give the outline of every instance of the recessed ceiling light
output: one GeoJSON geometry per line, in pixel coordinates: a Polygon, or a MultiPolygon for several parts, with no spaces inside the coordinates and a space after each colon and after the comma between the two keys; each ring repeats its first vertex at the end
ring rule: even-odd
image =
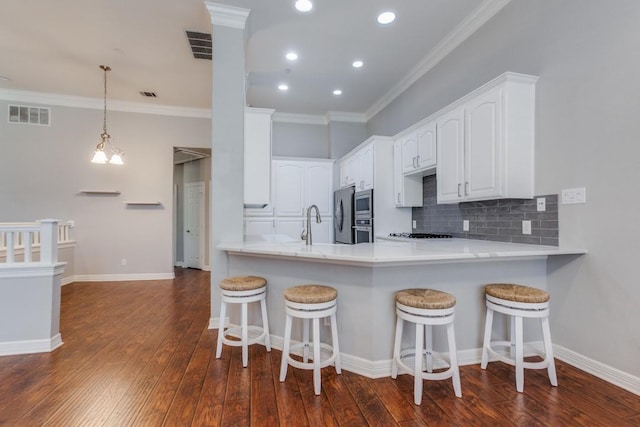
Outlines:
{"type": "Polygon", "coordinates": [[[298,11],[303,12],[308,12],[312,10],[313,6],[312,2],[309,0],[297,0],[295,3],[295,7],[298,11]]]}
{"type": "Polygon", "coordinates": [[[279,90],[282,91],[287,91],[289,88],[287,84],[280,84],[278,87],[279,90]]]}
{"type": "Polygon", "coordinates": [[[336,95],[340,95],[342,94],[342,90],[338,89],[334,89],[336,90],[333,90],[333,94],[336,95]]]}
{"type": "Polygon", "coordinates": [[[298,59],[298,57],[297,53],[293,52],[288,52],[286,55],[286,59],[292,61],[294,61],[298,59]]]}
{"type": "Polygon", "coordinates": [[[394,21],[396,17],[395,13],[394,13],[390,11],[389,11],[381,13],[378,17],[377,20],[380,24],[388,24],[394,21]]]}
{"type": "Polygon", "coordinates": [[[359,60],[355,60],[352,64],[353,67],[355,68],[359,68],[363,67],[364,64],[363,61],[359,60]]]}

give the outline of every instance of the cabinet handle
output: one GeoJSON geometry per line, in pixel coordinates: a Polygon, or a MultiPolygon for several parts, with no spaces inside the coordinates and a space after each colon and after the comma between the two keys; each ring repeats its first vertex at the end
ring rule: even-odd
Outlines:
{"type": "Polygon", "coordinates": [[[419,167],[420,165],[420,156],[419,154],[416,158],[416,167],[419,167]]]}
{"type": "Polygon", "coordinates": [[[400,204],[401,202],[401,195],[400,191],[397,195],[397,203],[400,204]]]}
{"type": "Polygon", "coordinates": [[[461,190],[461,185],[459,182],[458,187],[458,197],[462,197],[461,190]]]}
{"type": "Polygon", "coordinates": [[[414,168],[416,168],[416,157],[413,157],[412,162],[413,169],[414,168]]]}
{"type": "Polygon", "coordinates": [[[469,182],[465,182],[465,196],[468,196],[469,194],[469,182]]]}

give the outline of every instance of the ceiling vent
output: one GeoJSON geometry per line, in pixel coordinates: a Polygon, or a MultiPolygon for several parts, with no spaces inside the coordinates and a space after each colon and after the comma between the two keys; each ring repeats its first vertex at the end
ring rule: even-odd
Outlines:
{"type": "Polygon", "coordinates": [[[46,108],[18,105],[9,105],[9,115],[8,119],[9,123],[14,123],[49,126],[50,122],[51,111],[50,108],[46,108]]]}
{"type": "Polygon", "coordinates": [[[191,31],[186,31],[186,35],[193,54],[194,58],[201,59],[212,60],[212,41],[211,34],[191,31]]]}
{"type": "Polygon", "coordinates": [[[147,91],[142,91],[138,92],[144,97],[157,98],[157,94],[155,92],[147,91]]]}

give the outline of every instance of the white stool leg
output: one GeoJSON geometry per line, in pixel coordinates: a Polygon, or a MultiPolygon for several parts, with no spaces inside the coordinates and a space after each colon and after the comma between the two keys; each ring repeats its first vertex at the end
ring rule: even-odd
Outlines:
{"type": "Polygon", "coordinates": [[[391,377],[396,380],[398,371],[398,361],[400,357],[400,353],[401,345],[403,330],[403,319],[397,316],[396,325],[396,330],[395,335],[393,356],[392,365],[392,373],[391,377]]]}
{"type": "Polygon", "coordinates": [[[341,374],[341,367],[339,347],[338,336],[337,326],[337,322],[335,312],[331,316],[331,321],[332,343],[333,351],[335,355],[335,359],[334,363],[335,369],[337,374],[341,374]]]}
{"type": "Polygon", "coordinates": [[[455,396],[460,398],[462,396],[461,389],[460,377],[457,359],[457,351],[455,339],[454,325],[451,323],[447,325],[447,331],[448,341],[450,360],[450,367],[453,371],[453,375],[452,378],[455,396]]]}
{"type": "Polygon", "coordinates": [[[286,378],[288,365],[288,360],[290,349],[290,341],[292,322],[292,317],[287,313],[286,317],[282,355],[280,374],[279,382],[284,382],[286,378]]]}
{"type": "Polygon", "coordinates": [[[314,318],[312,323],[313,325],[313,375],[314,391],[316,395],[319,395],[321,391],[321,386],[320,367],[321,363],[320,356],[320,339],[319,318],[314,318]]]}
{"type": "Polygon", "coordinates": [[[416,324],[415,343],[415,352],[414,375],[414,401],[416,405],[421,405],[423,379],[422,376],[422,362],[424,330],[424,325],[420,324],[416,324]]]}
{"type": "Polygon", "coordinates": [[[426,365],[426,369],[429,373],[433,372],[433,327],[430,325],[425,325],[425,343],[426,365]]]}
{"type": "Polygon", "coordinates": [[[542,325],[543,339],[545,350],[545,358],[548,363],[547,369],[550,382],[552,386],[558,386],[554,359],[551,338],[549,323],[548,317],[545,317],[541,319],[542,321],[542,325]]]}
{"type": "Polygon", "coordinates": [[[226,304],[223,299],[221,303],[219,322],[216,353],[216,358],[219,359],[221,358],[224,332],[225,326],[226,308],[226,304]]]}
{"type": "Polygon", "coordinates": [[[516,355],[515,360],[516,382],[516,388],[518,392],[522,393],[524,388],[524,376],[523,353],[523,318],[520,316],[515,316],[515,349],[516,355]]]}
{"type": "Polygon", "coordinates": [[[241,333],[242,353],[242,357],[243,367],[248,367],[248,303],[241,303],[241,333]]]}
{"type": "Polygon", "coordinates": [[[304,342],[303,351],[303,362],[306,363],[308,362],[309,348],[310,343],[309,338],[309,319],[304,318],[306,319],[303,319],[303,344],[304,342]]]}
{"type": "Polygon", "coordinates": [[[262,316],[263,330],[265,334],[265,346],[267,351],[269,352],[271,351],[270,338],[270,334],[267,314],[266,303],[266,295],[260,302],[261,306],[262,316]]]}
{"type": "Polygon", "coordinates": [[[515,335],[514,330],[515,332],[515,316],[509,316],[510,318],[510,341],[511,345],[510,350],[510,357],[511,359],[515,359],[516,354],[515,350],[516,346],[515,335]]]}
{"type": "Polygon", "coordinates": [[[488,350],[491,344],[492,325],[493,317],[493,311],[491,308],[487,307],[485,322],[485,327],[483,345],[481,363],[481,369],[486,369],[487,365],[489,361],[489,355],[488,350]]]}

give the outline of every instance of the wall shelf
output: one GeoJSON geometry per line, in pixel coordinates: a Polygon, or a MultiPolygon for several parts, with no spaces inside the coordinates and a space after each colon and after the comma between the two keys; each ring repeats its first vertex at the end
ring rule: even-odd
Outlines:
{"type": "Polygon", "coordinates": [[[80,194],[95,195],[117,195],[121,194],[121,192],[117,190],[101,190],[97,189],[95,190],[91,189],[93,190],[80,190],[79,192],[80,194]]]}

